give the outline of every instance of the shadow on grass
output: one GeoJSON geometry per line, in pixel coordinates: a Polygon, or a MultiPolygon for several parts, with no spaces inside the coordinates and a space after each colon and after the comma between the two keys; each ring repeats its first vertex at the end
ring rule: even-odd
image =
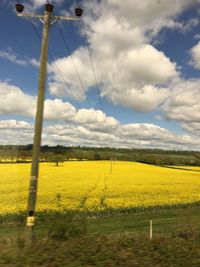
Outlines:
{"type": "Polygon", "coordinates": [[[154,165],[160,167],[173,169],[180,170],[191,171],[196,172],[200,172],[200,170],[190,169],[179,167],[170,166],[164,165],[154,165]]]}

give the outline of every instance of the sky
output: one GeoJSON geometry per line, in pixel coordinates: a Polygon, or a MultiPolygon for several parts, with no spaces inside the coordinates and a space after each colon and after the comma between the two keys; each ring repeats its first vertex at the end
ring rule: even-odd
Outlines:
{"type": "MultiPolygon", "coordinates": [[[[102,146],[132,148],[158,148],[172,150],[200,150],[200,0],[145,0],[87,0],[77,1],[51,0],[54,7],[53,15],[74,16],[74,9],[78,4],[83,10],[83,15],[81,21],[59,21],[51,26],[49,38],[49,50],[42,141],[42,145],[87,146],[102,146]]],[[[15,7],[16,1],[12,0],[0,0],[0,16],[1,20],[0,33],[1,38],[0,45],[0,144],[31,144],[33,140],[36,105],[42,29],[43,25],[39,19],[16,17],[15,7]]],[[[26,0],[21,2],[25,7],[24,13],[44,14],[44,5],[47,0],[26,0]]]]}

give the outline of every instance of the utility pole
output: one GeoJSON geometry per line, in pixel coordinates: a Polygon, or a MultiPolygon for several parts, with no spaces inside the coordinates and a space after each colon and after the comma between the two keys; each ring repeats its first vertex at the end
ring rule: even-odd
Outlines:
{"type": "Polygon", "coordinates": [[[110,175],[112,172],[113,162],[112,161],[113,159],[111,157],[110,162],[110,175]]]}
{"type": "Polygon", "coordinates": [[[30,14],[23,14],[24,9],[23,5],[18,3],[16,6],[17,15],[21,17],[38,18],[43,24],[43,29],[41,51],[40,64],[38,86],[38,90],[37,107],[35,121],[35,127],[33,144],[32,161],[30,179],[29,192],[28,197],[27,216],[27,220],[26,225],[32,229],[35,224],[35,212],[37,196],[39,165],[40,151],[42,131],[43,119],[44,102],[45,98],[46,74],[48,57],[48,48],[49,32],[51,25],[52,25],[59,20],[79,20],[82,15],[83,10],[79,7],[75,8],[75,13],[76,17],[70,17],[54,16],[52,15],[53,9],[53,5],[47,3],[45,6],[45,10],[44,15],[30,14]]]}

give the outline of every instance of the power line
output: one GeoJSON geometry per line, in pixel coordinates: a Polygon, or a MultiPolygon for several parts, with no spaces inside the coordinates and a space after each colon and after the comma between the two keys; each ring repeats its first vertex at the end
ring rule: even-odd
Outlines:
{"type": "MultiPolygon", "coordinates": [[[[61,71],[56,63],[56,61],[54,57],[49,50],[48,54],[52,60],[53,63],[59,74],[64,82],[64,83],[68,89],[68,91],[70,94],[75,104],[78,108],[79,109],[81,109],[76,98],[72,93],[71,90],[68,85],[61,71]]],[[[41,36],[37,29],[32,21],[30,21],[33,29],[36,34],[37,35],[40,40],[41,38],[41,36]]],[[[79,78],[80,78],[80,75],[79,75],[76,67],[75,64],[73,64],[79,78]]],[[[93,68],[93,73],[95,73],[93,63],[91,57],[91,60],[93,68]]],[[[101,145],[99,141],[97,139],[96,143],[101,147],[101,145]]],[[[67,47],[70,48],[69,47],[66,41],[65,38],[64,39],[65,41],[64,41],[67,47]]],[[[101,99],[100,98],[101,108],[103,112],[102,102],[101,104],[101,99]]],[[[68,49],[69,54],[71,55],[71,53],[70,49],[68,49]]],[[[63,33],[61,28],[62,36],[64,37],[64,34],[63,33]]],[[[89,105],[91,106],[91,105],[88,100],[89,105]]],[[[71,58],[73,63],[73,60],[71,56],[71,58]]],[[[100,92],[99,94],[99,99],[100,97],[100,92]]],[[[96,80],[96,76],[95,74],[95,78],[96,80]]],[[[82,89],[84,90],[84,86],[82,89]]],[[[81,79],[80,80],[81,82],[81,79]]],[[[97,85],[97,82],[96,83],[97,85]]]]}
{"type": "MultiPolygon", "coordinates": [[[[71,91],[71,90],[68,85],[65,79],[64,78],[64,77],[57,64],[56,63],[55,58],[50,51],[48,51],[48,55],[49,55],[52,61],[54,66],[58,72],[64,83],[67,88],[69,93],[71,97],[74,102],[75,106],[77,106],[79,110],[80,109],[80,105],[79,105],[77,100],[76,98],[71,91]]],[[[40,41],[41,37],[41,36],[37,29],[32,21],[30,21],[31,23],[31,25],[34,31],[39,39],[40,41]]],[[[51,1],[47,0],[47,3],[50,4],[50,2],[51,1]]],[[[20,1],[18,0],[15,1],[18,3],[20,3],[20,1]]]]}
{"type": "MultiPolygon", "coordinates": [[[[55,59],[51,52],[49,51],[48,53],[52,60],[55,67],[59,73],[64,82],[68,89],[71,95],[74,102],[78,108],[79,109],[81,109],[80,106],[77,101],[75,96],[72,93],[70,89],[63,76],[63,75],[55,61],[55,59]]],[[[32,21],[30,21],[33,29],[36,34],[40,40],[41,37],[40,34],[32,21]]],[[[101,144],[97,139],[95,142],[98,147],[98,144],[101,148],[101,144]]]]}
{"type": "MultiPolygon", "coordinates": [[[[95,85],[96,83],[96,88],[100,105],[102,112],[104,112],[104,111],[101,99],[100,92],[98,85],[97,79],[94,67],[94,65],[92,57],[92,53],[91,53],[88,41],[88,39],[84,23],[84,22],[81,18],[82,25],[84,30],[84,34],[85,34],[88,52],[90,59],[92,69],[94,77],[95,85]]],[[[85,95],[85,89],[79,73],[75,64],[72,56],[71,55],[71,51],[67,41],[65,37],[61,27],[59,23],[58,24],[59,31],[61,35],[61,36],[66,47],[75,71],[79,80],[83,94],[85,95]]],[[[80,106],[74,95],[72,93],[62,73],[58,67],[53,56],[49,51],[48,53],[53,62],[53,63],[59,74],[64,82],[65,86],[68,88],[68,92],[69,92],[72,98],[76,104],[79,109],[80,107],[80,106]]],[[[31,20],[31,24],[38,37],[41,38],[41,37],[32,21],[31,20]]],[[[92,106],[89,100],[86,95],[86,98],[89,106],[92,108],[92,106]]],[[[47,0],[48,5],[49,3],[51,1],[47,0]]],[[[19,0],[16,0],[17,3],[19,3],[19,0]]],[[[78,1],[77,4],[78,6],[78,1]]]]}
{"type": "Polygon", "coordinates": [[[91,50],[89,46],[88,37],[86,31],[84,22],[82,18],[80,18],[80,20],[82,24],[83,30],[85,35],[87,48],[88,49],[88,53],[90,58],[91,65],[94,77],[94,81],[96,85],[96,88],[99,100],[100,106],[103,113],[104,111],[101,98],[100,94],[100,90],[98,85],[97,78],[94,66],[91,50]]]}
{"type": "MultiPolygon", "coordinates": [[[[70,47],[69,46],[64,34],[59,22],[57,23],[60,34],[65,45],[68,53],[70,57],[71,61],[77,76],[80,83],[83,94],[84,94],[84,96],[86,91],[82,81],[80,75],[73,59],[70,47]]],[[[87,101],[89,106],[92,108],[92,106],[88,98],[87,97],[86,95],[86,99],[87,101]]]]}
{"type": "MultiPolygon", "coordinates": [[[[75,104],[78,109],[81,109],[80,105],[79,105],[77,100],[75,96],[72,93],[66,81],[65,80],[63,75],[55,61],[55,58],[49,50],[48,55],[50,56],[55,67],[59,73],[65,84],[68,89],[75,104]]],[[[30,21],[33,29],[39,39],[41,38],[41,36],[37,29],[32,21],[30,21]]],[[[94,142],[101,147],[101,143],[97,140],[94,142]]]]}
{"type": "MultiPolygon", "coordinates": [[[[68,53],[71,59],[73,66],[78,78],[81,85],[81,88],[84,94],[85,94],[85,89],[81,79],[80,75],[76,66],[73,59],[70,47],[69,46],[59,22],[58,21],[58,26],[60,34],[65,45],[68,53]]],[[[101,100],[100,93],[98,88],[96,76],[93,63],[91,54],[88,47],[88,49],[89,53],[92,67],[95,80],[97,90],[99,98],[100,104],[100,106],[103,113],[103,106],[101,100]]],[[[89,106],[92,108],[92,106],[89,100],[86,95],[86,98],[89,106]]],[[[95,143],[101,147],[101,145],[99,141],[97,140],[95,143]]]]}
{"type": "MultiPolygon", "coordinates": [[[[55,57],[54,57],[50,51],[48,53],[52,61],[54,66],[58,72],[64,83],[67,88],[70,95],[74,102],[75,106],[79,107],[77,108],[80,109],[80,105],[79,105],[77,100],[73,93],[72,94],[71,90],[68,85],[64,77],[57,64],[56,61],[55,57]]],[[[41,36],[37,29],[32,21],[30,21],[33,29],[36,34],[37,35],[40,40],[41,38],[41,36]]]]}

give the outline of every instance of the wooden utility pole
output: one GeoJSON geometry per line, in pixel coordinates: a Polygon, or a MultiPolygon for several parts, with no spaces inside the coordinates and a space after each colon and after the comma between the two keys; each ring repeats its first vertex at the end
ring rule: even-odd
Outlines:
{"type": "Polygon", "coordinates": [[[150,239],[154,238],[153,237],[153,223],[151,219],[150,221],[150,239]]]}
{"type": "Polygon", "coordinates": [[[112,166],[113,168],[112,164],[113,166],[112,157],[110,160],[110,175],[112,172],[112,166]]]}
{"type": "Polygon", "coordinates": [[[33,146],[32,161],[31,170],[29,191],[28,198],[27,217],[27,221],[26,225],[32,229],[35,224],[35,212],[37,196],[39,165],[40,151],[42,131],[43,119],[43,115],[45,95],[46,79],[46,75],[48,56],[48,49],[49,31],[52,24],[59,20],[79,20],[83,12],[81,8],[76,8],[75,11],[76,17],[68,17],[54,16],[52,15],[53,9],[53,5],[47,3],[45,6],[45,10],[44,15],[30,14],[23,14],[24,6],[20,4],[16,4],[16,11],[18,12],[17,16],[23,17],[36,18],[41,20],[43,24],[43,29],[41,51],[40,64],[38,86],[38,90],[37,107],[35,121],[35,126],[33,146]]]}

